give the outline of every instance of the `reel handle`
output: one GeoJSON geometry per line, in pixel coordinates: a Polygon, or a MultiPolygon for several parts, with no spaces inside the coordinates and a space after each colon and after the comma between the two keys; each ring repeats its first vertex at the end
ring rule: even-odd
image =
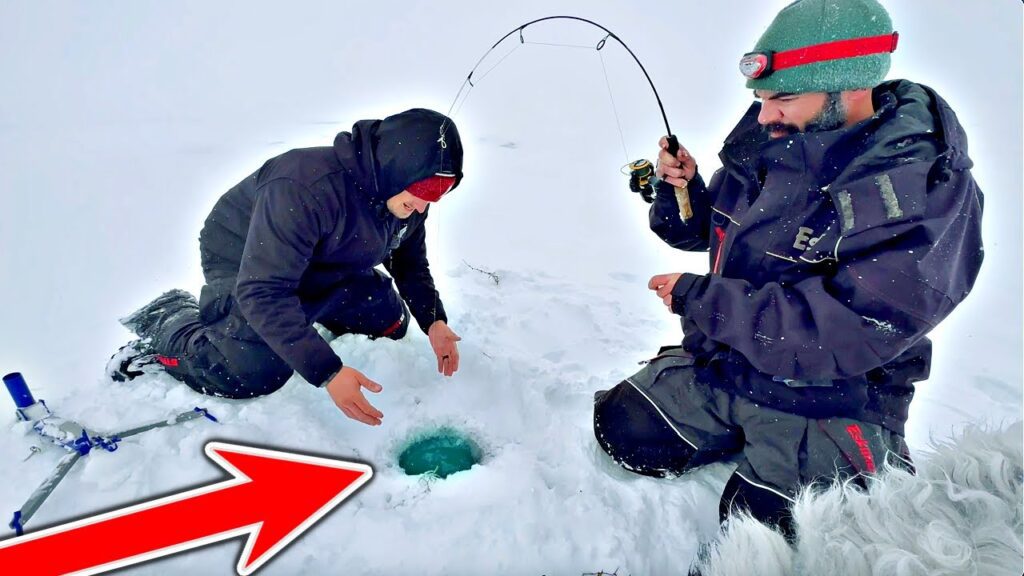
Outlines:
{"type": "MultiPolygon", "coordinates": [[[[680,218],[684,223],[693,216],[692,206],[691,205],[687,187],[674,187],[675,194],[680,210],[680,218]]],[[[679,149],[679,143],[677,137],[670,133],[667,138],[668,142],[668,146],[667,150],[674,158],[679,149]]]]}

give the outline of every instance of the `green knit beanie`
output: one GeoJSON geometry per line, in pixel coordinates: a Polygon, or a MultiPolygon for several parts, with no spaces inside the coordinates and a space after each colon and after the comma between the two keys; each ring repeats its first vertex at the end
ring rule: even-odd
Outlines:
{"type": "Polygon", "coordinates": [[[746,88],[792,93],[829,92],[875,87],[883,80],[890,67],[890,52],[894,50],[897,39],[889,13],[875,0],[797,0],[782,10],[759,39],[753,52],[746,55],[741,63],[741,69],[748,78],[746,88]],[[798,62],[815,58],[807,53],[785,52],[810,47],[816,50],[835,51],[839,46],[839,54],[843,53],[842,47],[850,47],[852,43],[831,44],[838,41],[875,38],[872,44],[856,43],[854,49],[867,47],[868,51],[880,52],[864,56],[844,57],[803,64],[798,62]],[[768,70],[759,77],[750,77],[751,73],[764,63],[766,54],[781,64],[787,60],[792,67],[768,70]]]}

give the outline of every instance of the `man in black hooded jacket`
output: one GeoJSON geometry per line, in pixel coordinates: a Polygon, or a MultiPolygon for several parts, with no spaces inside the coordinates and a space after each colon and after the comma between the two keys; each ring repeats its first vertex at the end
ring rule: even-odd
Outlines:
{"type": "Polygon", "coordinates": [[[739,463],[719,503],[723,520],[737,506],[793,535],[789,508],[802,485],[874,474],[886,463],[910,467],[904,432],[915,383],[928,378],[932,344],[925,335],[964,300],[976,280],[983,257],[981,237],[982,195],[972,175],[965,134],[950,106],[930,88],[904,80],[883,82],[897,38],[887,11],[874,0],[797,0],[782,10],[740,66],[757,99],[724,142],[721,167],[706,185],[685,148],[671,155],[663,138],[657,174],[662,178],[650,216],[651,229],[674,248],[710,252],[710,272],[659,274],[648,285],[683,322],[683,346],[664,350],[645,369],[596,399],[594,425],[599,443],[619,464],[648,475],[679,474],[708,462],[729,458],[739,463]]]}
{"type": "Polygon", "coordinates": [[[398,339],[406,334],[410,313],[430,339],[440,373],[450,377],[459,368],[458,337],[447,325],[447,316],[432,279],[426,254],[424,224],[429,206],[460,183],[463,151],[457,127],[442,114],[417,108],[380,120],[363,120],[336,137],[333,146],[298,149],[277,156],[223,195],[213,208],[199,237],[205,283],[198,301],[184,290],[169,291],[121,321],[141,338],[115,353],[107,369],[119,381],[139,376],[147,366],[162,369],[201,393],[232,398],[247,398],[269,394],[282,386],[295,371],[313,386],[324,387],[347,417],[372,425],[380,424],[383,414],[367,402],[360,388],[378,392],[382,387],[342,361],[312,325],[317,322],[335,335],[354,333],[398,339]],[[375,268],[381,264],[392,276],[399,292],[392,287],[392,279],[375,268]]]}

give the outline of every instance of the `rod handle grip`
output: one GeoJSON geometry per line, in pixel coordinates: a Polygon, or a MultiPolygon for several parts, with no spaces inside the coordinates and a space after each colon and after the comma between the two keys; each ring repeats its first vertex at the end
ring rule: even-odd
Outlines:
{"type": "MultiPolygon", "coordinates": [[[[693,216],[693,213],[687,188],[685,187],[674,187],[675,194],[680,210],[680,219],[684,222],[693,216]]],[[[674,158],[679,149],[679,142],[675,135],[670,134],[667,138],[668,142],[667,150],[674,158]]]]}

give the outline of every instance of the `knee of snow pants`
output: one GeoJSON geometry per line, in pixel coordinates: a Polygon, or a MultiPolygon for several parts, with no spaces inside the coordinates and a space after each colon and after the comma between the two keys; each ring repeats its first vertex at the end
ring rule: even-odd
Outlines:
{"type": "Polygon", "coordinates": [[[231,293],[235,282],[232,276],[218,276],[208,271],[206,284],[201,291],[199,316],[202,326],[191,338],[185,352],[177,357],[177,366],[164,366],[167,372],[200,393],[215,396],[240,399],[267,395],[282,387],[294,372],[255,332],[241,314],[231,293]]]}
{"type": "MultiPolygon", "coordinates": [[[[637,473],[657,477],[680,474],[705,464],[728,458],[742,448],[742,436],[739,432],[720,425],[713,425],[701,418],[695,417],[694,421],[709,425],[702,429],[675,421],[629,380],[595,397],[594,430],[598,442],[604,451],[623,467],[637,473]]],[[[707,410],[707,406],[694,403],[690,409],[694,412],[707,410]]]]}
{"type": "Polygon", "coordinates": [[[377,270],[371,270],[366,274],[355,276],[338,285],[326,299],[326,303],[312,313],[313,321],[319,323],[336,336],[344,334],[364,334],[372,338],[383,337],[398,340],[405,336],[408,328],[410,315],[406,306],[394,288],[392,279],[377,270]]]}
{"type": "Polygon", "coordinates": [[[164,367],[167,372],[201,394],[237,399],[253,398],[270,394],[281,388],[293,374],[292,369],[263,342],[236,338],[207,330],[195,339],[187,354],[173,367],[164,367]]]}
{"type": "Polygon", "coordinates": [[[866,488],[865,476],[876,474],[886,462],[896,466],[912,469],[903,437],[878,425],[847,418],[810,419],[760,406],[745,398],[736,398],[733,408],[734,422],[742,428],[746,439],[742,460],[728,484],[720,504],[720,514],[723,521],[737,508],[744,508],[757,520],[780,527],[791,541],[794,536],[790,510],[800,490],[828,488],[834,481],[851,480],[857,487],[866,488]]]}

